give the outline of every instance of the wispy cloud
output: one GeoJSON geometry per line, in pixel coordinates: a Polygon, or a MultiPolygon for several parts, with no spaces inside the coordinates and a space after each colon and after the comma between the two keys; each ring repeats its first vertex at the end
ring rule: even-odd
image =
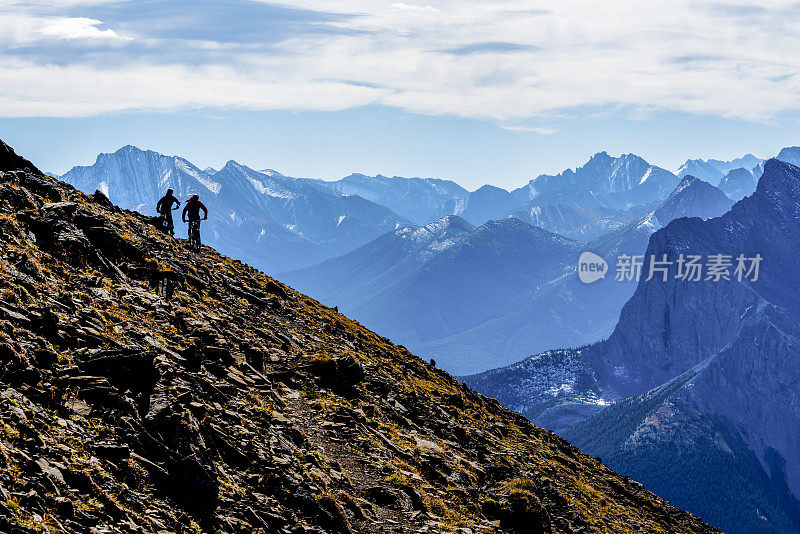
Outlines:
{"type": "Polygon", "coordinates": [[[794,26],[798,7],[790,0],[715,1],[675,0],[668,9],[634,0],[609,0],[605,2],[524,0],[442,0],[395,2],[372,0],[294,0],[290,5],[258,0],[232,0],[223,4],[209,0],[120,1],[106,0],[69,0],[62,2],[12,2],[0,4],[0,116],[81,116],[118,111],[195,108],[280,109],[340,109],[375,104],[396,107],[416,113],[494,119],[507,128],[548,134],[547,128],[513,126],[557,115],[582,114],[591,109],[613,109],[634,117],[661,111],[675,111],[763,121],[800,110],[800,56],[785,53],[800,48],[800,35],[794,26]]]}
{"type": "Polygon", "coordinates": [[[540,50],[540,47],[537,46],[506,42],[484,42],[480,43],[472,43],[443,51],[457,55],[464,55],[480,53],[506,53],[530,51],[540,50]]]}

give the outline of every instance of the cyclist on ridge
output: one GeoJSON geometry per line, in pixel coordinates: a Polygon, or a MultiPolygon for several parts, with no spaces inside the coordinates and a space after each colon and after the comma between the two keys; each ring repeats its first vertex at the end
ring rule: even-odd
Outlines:
{"type": "Polygon", "coordinates": [[[201,221],[200,212],[202,209],[203,213],[202,221],[203,220],[207,219],[208,211],[204,204],[199,200],[199,195],[195,194],[188,200],[187,200],[182,213],[182,220],[189,223],[189,227],[188,234],[190,242],[198,248],[200,245],[199,233],[200,219],[201,221]],[[196,236],[196,243],[192,243],[195,239],[196,236]]]}
{"type": "Polygon", "coordinates": [[[164,224],[163,230],[164,230],[174,237],[174,226],[172,214],[172,210],[180,208],[180,202],[173,195],[173,189],[169,188],[164,196],[159,200],[156,207],[157,211],[162,217],[164,224]]]}

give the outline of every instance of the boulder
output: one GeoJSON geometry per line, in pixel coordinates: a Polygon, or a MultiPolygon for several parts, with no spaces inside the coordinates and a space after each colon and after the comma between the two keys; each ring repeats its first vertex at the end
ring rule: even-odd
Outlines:
{"type": "Polygon", "coordinates": [[[405,492],[399,489],[392,488],[381,486],[367,488],[365,492],[366,498],[375,504],[393,509],[398,511],[407,512],[413,511],[414,507],[411,497],[405,492]]]}
{"type": "Polygon", "coordinates": [[[354,386],[363,380],[364,376],[364,371],[360,364],[350,355],[344,356],[332,356],[324,354],[318,354],[310,357],[309,362],[306,366],[306,370],[316,377],[321,384],[342,391],[351,390],[354,386]]]}
{"type": "Polygon", "coordinates": [[[171,462],[167,469],[168,474],[166,483],[169,493],[189,512],[198,515],[208,515],[213,514],[217,506],[219,494],[219,485],[213,472],[192,458],[180,458],[171,462]]]}

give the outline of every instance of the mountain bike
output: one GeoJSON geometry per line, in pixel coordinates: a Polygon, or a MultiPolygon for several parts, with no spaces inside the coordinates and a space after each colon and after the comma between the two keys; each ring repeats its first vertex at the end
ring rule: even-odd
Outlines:
{"type": "MultiPolygon", "coordinates": [[[[163,232],[174,236],[174,224],[171,217],[166,213],[160,213],[158,219],[157,227],[163,232]]],[[[179,208],[172,208],[173,212],[179,208]]]]}
{"type": "Polygon", "coordinates": [[[190,247],[197,251],[201,250],[200,224],[201,220],[199,219],[189,221],[189,226],[188,233],[189,243],[190,247]]]}

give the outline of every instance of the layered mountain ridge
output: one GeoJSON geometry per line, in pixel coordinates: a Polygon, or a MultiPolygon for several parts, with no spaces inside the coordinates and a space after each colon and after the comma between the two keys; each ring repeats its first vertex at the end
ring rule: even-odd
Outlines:
{"type": "Polygon", "coordinates": [[[156,202],[170,186],[182,200],[196,192],[211,207],[208,241],[222,250],[273,272],[306,267],[347,252],[400,225],[411,222],[422,226],[447,215],[457,215],[478,226],[492,220],[515,216],[547,230],[586,240],[627,222],[648,211],[638,204],[662,202],[677,183],[677,178],[631,154],[615,158],[601,152],[576,171],[565,171],[555,182],[544,176],[535,179],[543,193],[528,186],[512,191],[488,185],[471,192],[451,181],[432,178],[370,177],[358,173],[333,182],[287,177],[271,169],[256,171],[232,161],[219,170],[211,168],[201,170],[185,159],[127,146],[112,154],[100,154],[92,166],[75,167],[61,178],[87,193],[100,190],[124,207],[152,215],[156,202]]]}
{"type": "Polygon", "coordinates": [[[681,178],[688,175],[693,176],[709,183],[715,186],[719,186],[724,177],[733,170],[743,168],[747,170],[751,170],[763,166],[765,160],[756,157],[750,154],[729,161],[725,161],[714,159],[688,159],[675,173],[681,178]]]}
{"type": "Polygon", "coordinates": [[[331,305],[335,305],[372,328],[422,354],[435,358],[444,369],[461,375],[520,360],[532,351],[596,341],[611,333],[623,304],[633,294],[635,283],[622,284],[606,279],[589,288],[578,282],[573,274],[580,251],[593,250],[612,264],[620,253],[644,254],[650,234],[678,216],[719,216],[733,204],[721,191],[701,181],[686,179],[657,210],[653,208],[629,223],[585,243],[561,237],[514,218],[494,221],[477,228],[452,215],[437,222],[435,227],[455,226],[458,230],[449,241],[425,248],[425,254],[409,246],[408,235],[434,235],[424,227],[413,231],[403,227],[347,254],[310,268],[281,275],[287,282],[331,305]]]}

